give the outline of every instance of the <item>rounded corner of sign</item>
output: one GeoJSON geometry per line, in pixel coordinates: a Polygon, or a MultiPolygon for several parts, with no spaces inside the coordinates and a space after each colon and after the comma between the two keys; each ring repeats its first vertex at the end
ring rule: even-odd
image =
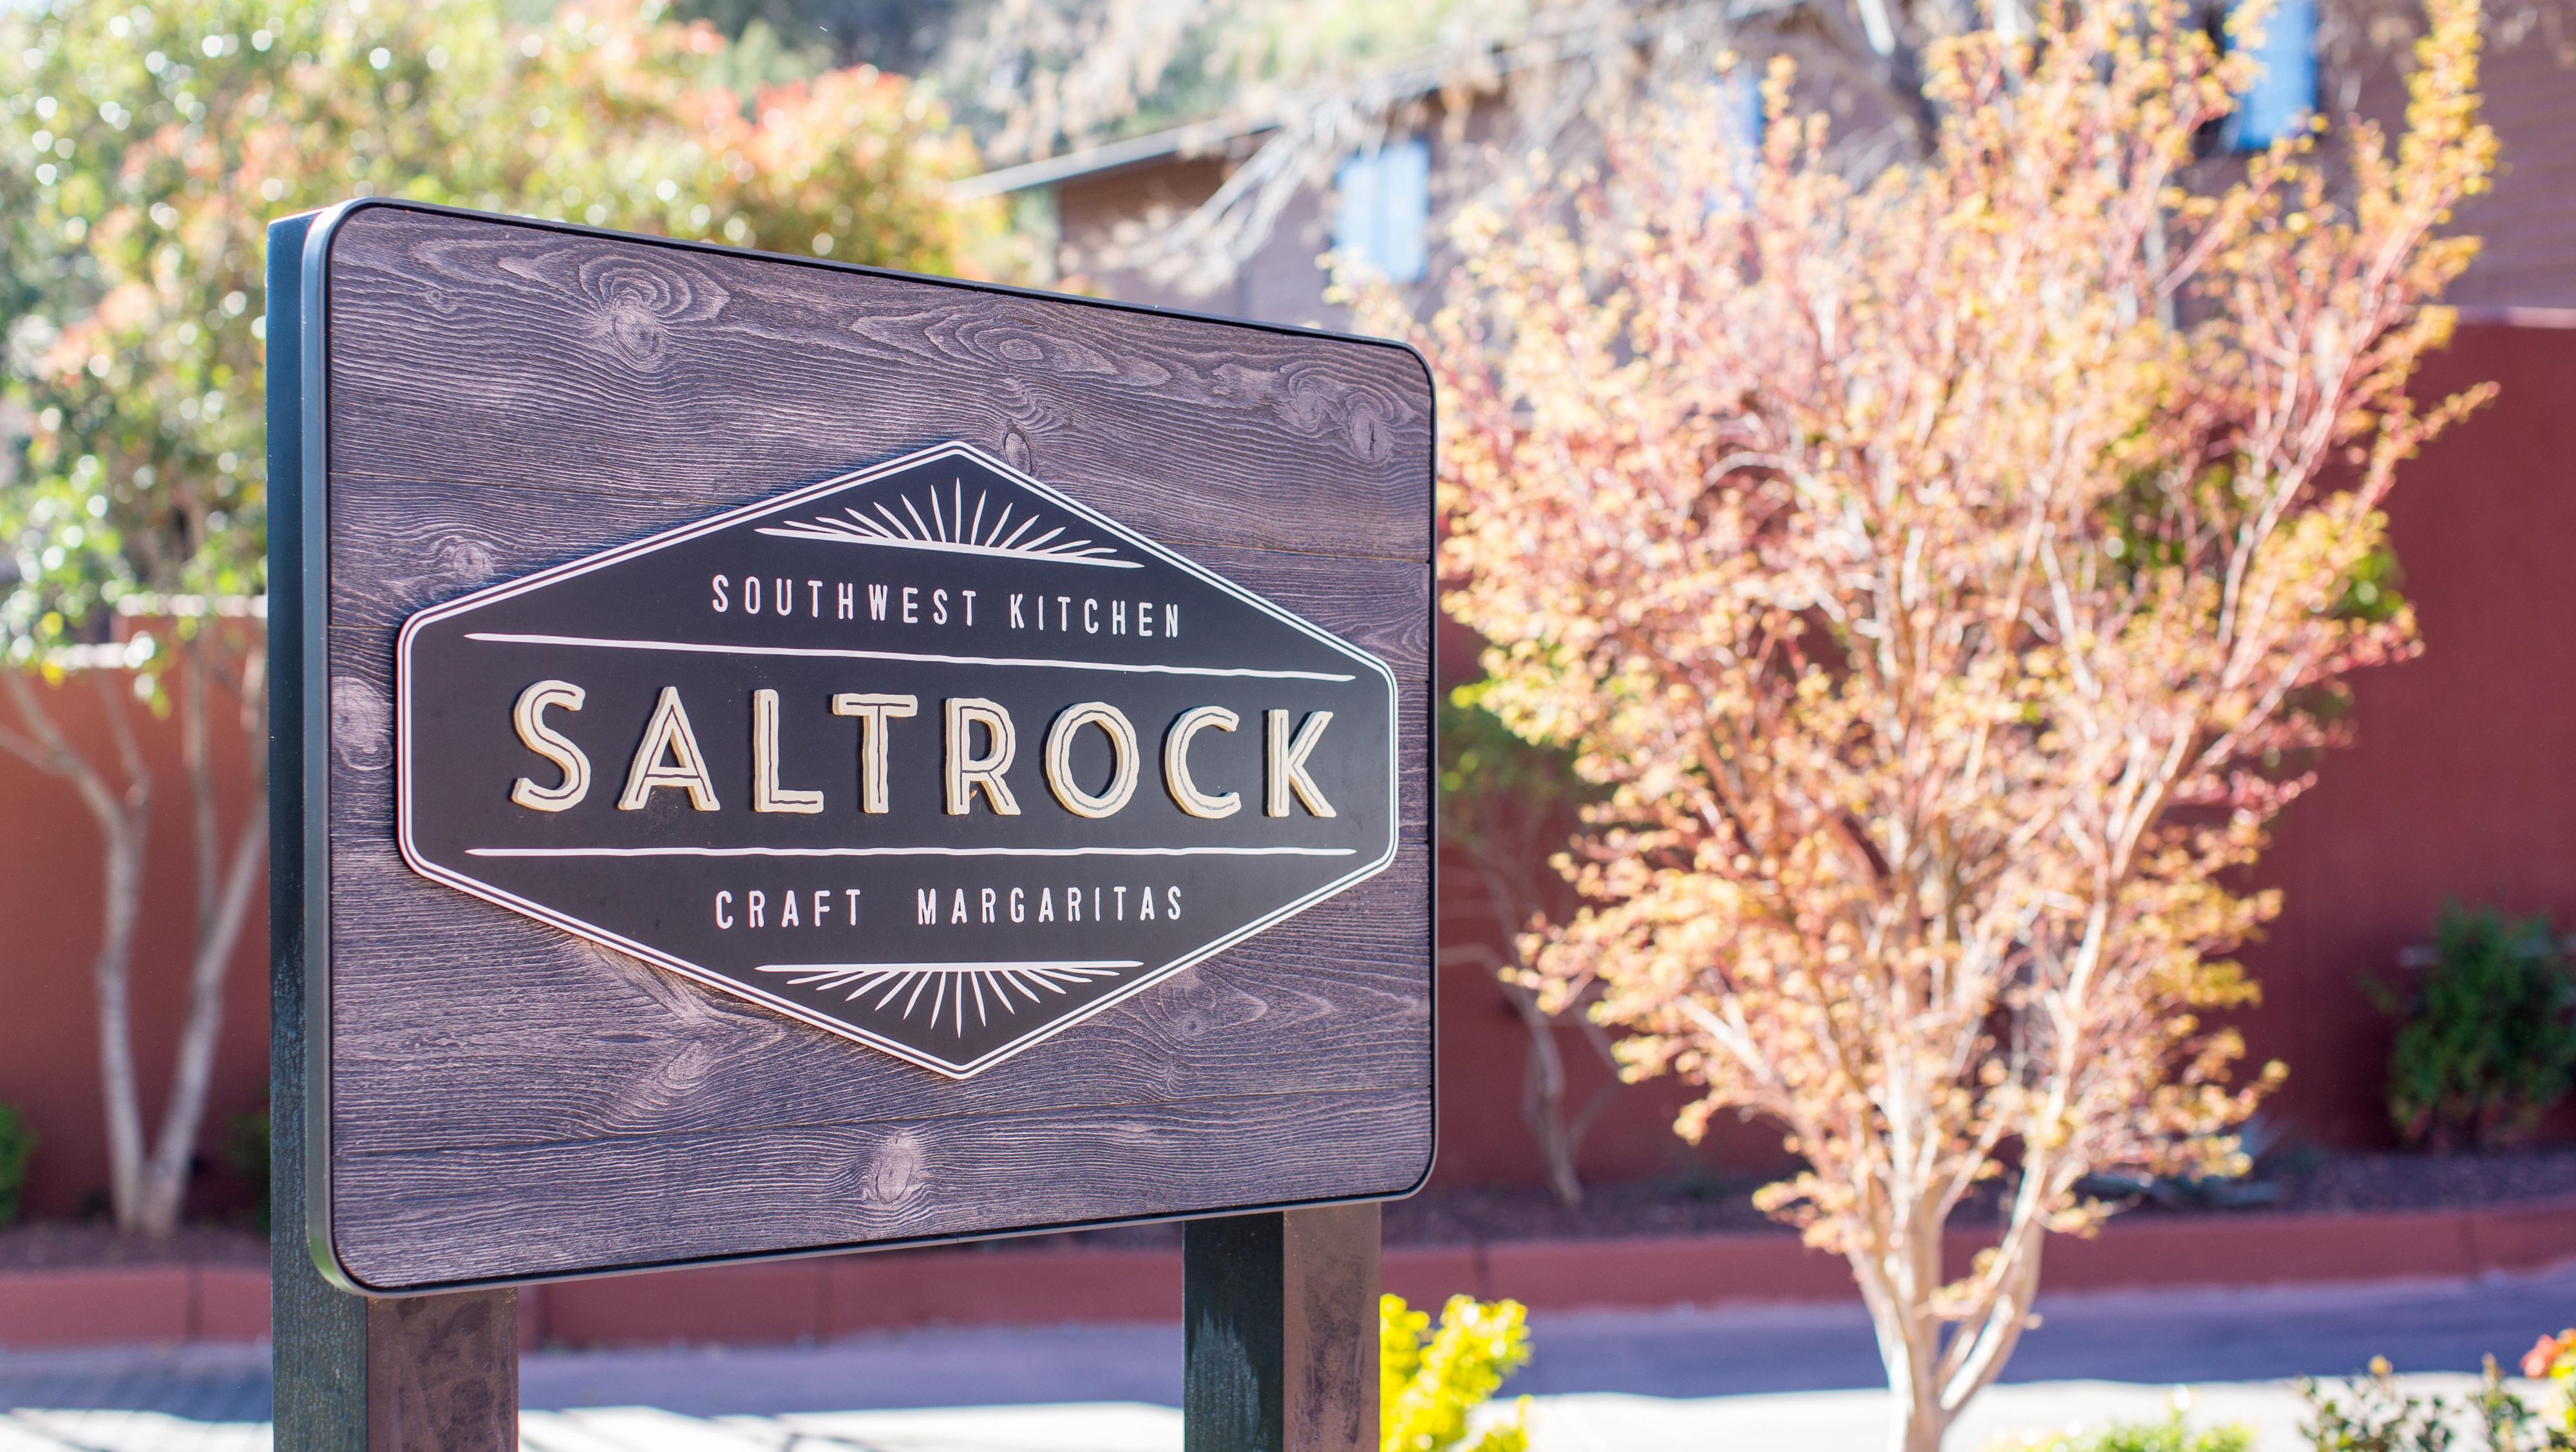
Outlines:
{"type": "Polygon", "coordinates": [[[1410,1183],[1386,1197],[1390,1199],[1408,1198],[1422,1191],[1427,1185],[1437,1166],[1439,1143],[1436,1114],[1427,1135],[1419,1170],[1410,1183]]]}
{"type": "Polygon", "coordinates": [[[1359,871],[1352,879],[1353,883],[1372,877],[1388,869],[1401,853],[1403,845],[1400,833],[1390,831],[1386,846],[1378,857],[1359,871]]]}
{"type": "Polygon", "coordinates": [[[407,664],[409,653],[417,633],[431,623],[431,616],[459,602],[451,601],[424,606],[411,612],[397,631],[396,652],[398,665],[407,664]]]}
{"type": "Polygon", "coordinates": [[[1400,702],[1401,684],[1390,666],[1374,653],[1345,642],[1343,643],[1380,675],[1387,688],[1390,711],[1394,710],[1400,702]]]}
{"type": "Polygon", "coordinates": [[[1436,401],[1437,393],[1436,373],[1428,356],[1421,348],[1409,340],[1375,335],[1361,335],[1367,341],[1408,354],[1420,372],[1427,399],[1436,401]]]}
{"type": "Polygon", "coordinates": [[[341,227],[356,214],[371,207],[390,204],[388,198],[370,197],[349,198],[320,209],[314,216],[303,242],[303,261],[309,282],[317,271],[327,265],[333,244],[341,227]]]}
{"type": "Polygon", "coordinates": [[[327,1210],[317,1201],[305,1237],[308,1256],[318,1275],[333,1288],[351,1294],[366,1296],[382,1296],[390,1293],[388,1289],[370,1283],[350,1267],[337,1245],[333,1227],[328,1223],[327,1210]]]}

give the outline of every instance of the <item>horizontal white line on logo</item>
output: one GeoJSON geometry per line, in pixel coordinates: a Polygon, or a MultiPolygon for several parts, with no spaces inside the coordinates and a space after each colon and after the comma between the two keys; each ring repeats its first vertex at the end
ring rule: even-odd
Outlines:
{"type": "Polygon", "coordinates": [[[1006,667],[1045,667],[1125,673],[1342,682],[1354,681],[1354,675],[1322,672],[987,657],[832,648],[767,647],[496,632],[468,632],[466,639],[488,642],[710,654],[859,659],[1006,667]]]}
{"type": "Polygon", "coordinates": [[[959,848],[937,847],[881,847],[813,848],[761,847],[712,848],[671,846],[628,848],[466,848],[469,856],[518,858],[585,857],[877,857],[924,856],[957,857],[1014,856],[1037,857],[1120,856],[1147,857],[1252,856],[1340,857],[1356,855],[1351,848],[1197,846],[1193,847],[959,848]]]}
{"type": "Polygon", "coordinates": [[[971,974],[1016,971],[1132,969],[1143,966],[1140,960],[1032,960],[1024,961],[956,963],[826,963],[758,966],[755,971],[770,973],[812,973],[820,975],[848,973],[903,975],[927,973],[971,974]]]}

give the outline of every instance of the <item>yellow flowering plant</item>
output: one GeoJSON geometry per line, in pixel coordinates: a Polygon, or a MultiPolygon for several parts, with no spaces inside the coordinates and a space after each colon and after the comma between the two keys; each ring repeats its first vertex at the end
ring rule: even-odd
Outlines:
{"type": "Polygon", "coordinates": [[[1527,1452],[1526,1397],[1509,1421],[1493,1423],[1469,1440],[1473,1415],[1529,1357],[1525,1308],[1510,1300],[1482,1303],[1462,1294],[1448,1299],[1435,1330],[1428,1313],[1412,1310],[1401,1297],[1387,1293],[1380,1301],[1381,1452],[1527,1452]]]}

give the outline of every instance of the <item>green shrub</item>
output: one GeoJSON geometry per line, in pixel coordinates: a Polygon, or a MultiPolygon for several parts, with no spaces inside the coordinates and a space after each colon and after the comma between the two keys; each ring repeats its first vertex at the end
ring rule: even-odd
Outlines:
{"type": "Polygon", "coordinates": [[[1526,1397],[1511,1422],[1491,1427],[1468,1443],[1469,1417],[1529,1358],[1525,1308],[1510,1300],[1482,1304],[1462,1294],[1448,1299],[1435,1332],[1426,1313],[1411,1310],[1402,1298],[1390,1294],[1381,1297],[1381,1452],[1444,1452],[1464,1446],[1467,1452],[1527,1452],[1526,1397]]]}
{"type": "Polygon", "coordinates": [[[2116,1423],[2097,1431],[2080,1431],[2003,1440],[1992,1445],[1988,1452],[2251,1452],[2253,1441],[2251,1430],[2236,1424],[2195,1430],[2188,1427],[2179,1412],[2162,1422],[2116,1423]]]}
{"type": "Polygon", "coordinates": [[[2303,1378],[2298,1386],[2310,1416],[2302,1430],[2315,1452],[2524,1452],[2570,1452],[2576,1445],[2564,1431],[2548,1422],[2507,1384],[2492,1356],[2488,1356],[2480,1388],[2457,1402],[2438,1395],[2415,1396],[2399,1388],[2386,1358],[2374,1358],[2365,1374],[2329,1389],[2303,1378]]]}
{"type": "Polygon", "coordinates": [[[2373,996],[2400,1024],[2389,1063],[2388,1102],[2394,1125],[2407,1143],[2439,1150],[2504,1144],[2529,1132],[2542,1113],[2567,1095],[2576,1068],[2576,985],[2545,916],[2510,922],[2492,909],[2469,912],[2455,904],[2445,908],[2436,928],[2435,963],[2406,991],[2374,983],[2373,996]]]}
{"type": "Polygon", "coordinates": [[[37,1137],[14,1106],[0,1102],[0,1226],[11,1224],[18,1218],[27,1165],[37,1142],[37,1137]]]}

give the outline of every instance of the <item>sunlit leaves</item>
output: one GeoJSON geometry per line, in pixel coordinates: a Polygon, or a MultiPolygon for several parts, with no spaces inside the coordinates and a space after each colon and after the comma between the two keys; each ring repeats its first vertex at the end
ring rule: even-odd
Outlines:
{"type": "Polygon", "coordinates": [[[99,627],[107,600],[134,590],[234,596],[261,591],[265,498],[262,398],[265,223],[353,196],[389,195],[935,272],[966,269],[999,223],[995,212],[949,205],[942,183],[976,167],[970,146],[908,81],[867,70],[833,72],[747,97],[723,88],[724,43],[711,28],[667,23],[656,0],[567,4],[536,27],[513,26],[500,0],[170,0],[132,7],[66,2],[0,16],[0,306],[6,308],[8,391],[34,425],[17,479],[0,498],[0,636],[19,657],[99,627]]]}
{"type": "Polygon", "coordinates": [[[2432,303],[2475,245],[2439,235],[2455,202],[2484,188],[2495,145],[2476,120],[2477,6],[2436,0],[2395,155],[2368,126],[2340,126],[2332,169],[2306,134],[2228,174],[2201,169],[2194,141],[2241,93],[2243,74],[2172,0],[2039,7],[2034,45],[1972,32],[1932,48],[1927,89],[1942,120],[1931,159],[1855,177],[1775,68],[1761,156],[1726,147],[1733,78],[1656,95],[1605,121],[1598,165],[1529,172],[1452,231],[1462,268],[1427,327],[1381,295],[1373,323],[1421,337],[1440,376],[1450,609],[1492,643],[1480,703],[1526,738],[1562,747],[1601,790],[1571,865],[1587,907],[1532,946],[1557,1005],[1592,1001],[1636,1073],[1678,1072],[1703,1091],[1679,1124],[1691,1136],[1727,1110],[1765,1117],[1808,1165],[1762,1201],[1857,1269],[1898,1375],[1936,1421],[1997,1367],[2035,1283],[2037,1236],[2098,1219],[2076,1188],[2095,1169],[2217,1173],[2240,1165],[2229,1131],[2279,1071],[2240,1075],[2241,1042],[2203,1016],[2251,1001],[2252,985],[2226,956],[2279,906],[2244,883],[2271,821],[2339,731],[2344,675],[2414,647],[2380,506],[2399,462],[2482,394],[2416,409],[2404,386],[2449,321],[2432,303]],[[2009,1213],[2001,1252],[1945,1285],[1940,1238],[1955,1206],[2000,1177],[2009,1213]]]}

